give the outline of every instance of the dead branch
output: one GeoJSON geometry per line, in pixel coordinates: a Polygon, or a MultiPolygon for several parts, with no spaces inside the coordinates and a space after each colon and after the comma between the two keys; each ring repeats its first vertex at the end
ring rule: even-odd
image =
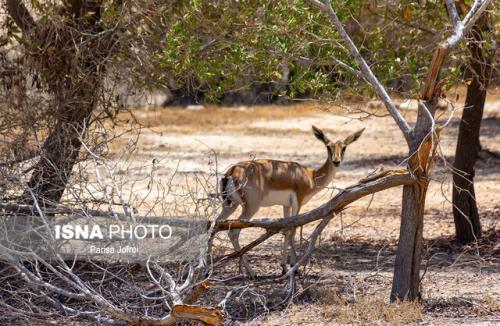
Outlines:
{"type": "Polygon", "coordinates": [[[186,305],[175,305],[172,311],[172,315],[176,318],[182,320],[186,320],[201,321],[209,325],[223,325],[225,320],[225,316],[221,307],[214,307],[208,308],[196,306],[186,305]]]}
{"type": "Polygon", "coordinates": [[[206,293],[213,284],[213,281],[206,280],[194,286],[184,299],[180,301],[172,307],[170,314],[163,318],[159,319],[144,319],[140,321],[144,325],[160,326],[173,324],[179,321],[200,321],[209,325],[223,325],[226,318],[224,311],[221,307],[206,307],[192,304],[206,293]]]}
{"type": "MultiPolygon", "coordinates": [[[[326,203],[315,209],[309,212],[298,215],[294,217],[274,219],[269,218],[249,220],[228,220],[216,222],[214,231],[212,236],[219,232],[231,229],[240,229],[256,227],[265,229],[268,231],[260,237],[241,249],[241,251],[233,253],[217,259],[219,265],[228,260],[239,257],[262,243],[275,234],[325,218],[332,217],[351,203],[361,198],[389,188],[405,185],[415,184],[416,180],[405,168],[397,168],[384,171],[376,175],[362,180],[358,183],[343,190],[326,203]]],[[[117,214],[112,214],[109,212],[97,210],[74,210],[62,207],[57,207],[53,208],[38,208],[46,214],[74,214],[75,218],[82,217],[111,217],[116,218],[117,214]]],[[[27,205],[23,205],[0,202],[0,208],[13,212],[23,212],[27,214],[36,214],[35,206],[27,205]]],[[[182,218],[168,218],[169,223],[173,225],[188,225],[193,222],[182,218]]],[[[162,217],[134,216],[136,220],[152,222],[159,221],[162,217]]],[[[119,220],[129,220],[130,216],[126,214],[119,214],[119,220]]],[[[209,221],[205,227],[209,229],[211,224],[209,221]]]]}

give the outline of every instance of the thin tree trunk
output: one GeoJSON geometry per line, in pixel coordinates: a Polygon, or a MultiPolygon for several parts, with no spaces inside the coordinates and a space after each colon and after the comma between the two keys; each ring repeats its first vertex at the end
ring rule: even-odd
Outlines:
{"type": "Polygon", "coordinates": [[[480,130],[488,84],[491,71],[491,63],[484,56],[481,44],[483,40],[482,31],[486,26],[485,19],[481,19],[476,24],[470,34],[471,40],[468,45],[471,55],[467,72],[467,79],[472,79],[468,86],[464,109],[460,125],[455,155],[454,168],[459,171],[454,173],[453,178],[454,185],[452,199],[457,242],[466,243],[474,241],[481,236],[481,225],[475,196],[474,183],[475,172],[474,167],[480,148],[480,130]]]}
{"type": "MultiPolygon", "coordinates": [[[[403,189],[400,231],[393,276],[393,283],[390,298],[390,302],[408,300],[420,300],[420,270],[423,235],[423,228],[425,201],[429,179],[425,178],[428,169],[418,169],[411,158],[408,165],[415,175],[420,179],[417,185],[405,185],[403,189]]],[[[413,154],[418,151],[417,146],[413,145],[409,155],[417,158],[420,156],[413,154]]],[[[418,160],[419,163],[427,164],[426,159],[418,160]]],[[[425,133],[420,139],[424,142],[425,133]]],[[[427,123],[420,123],[426,128],[427,123]]],[[[431,147],[429,151],[434,151],[431,147]]]]}

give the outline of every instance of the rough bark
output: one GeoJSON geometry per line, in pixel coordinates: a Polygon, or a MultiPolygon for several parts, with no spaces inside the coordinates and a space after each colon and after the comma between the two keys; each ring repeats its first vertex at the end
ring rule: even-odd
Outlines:
{"type": "Polygon", "coordinates": [[[479,135],[489,79],[491,72],[491,66],[489,59],[485,58],[481,44],[483,42],[482,31],[486,28],[485,19],[481,19],[476,24],[469,35],[470,39],[468,46],[471,55],[466,78],[471,81],[467,88],[467,93],[462,118],[460,123],[454,163],[455,172],[453,178],[454,185],[452,199],[457,242],[466,243],[474,241],[481,236],[481,225],[475,196],[474,183],[475,172],[474,167],[480,148],[479,135]]]}
{"type": "Polygon", "coordinates": [[[420,298],[419,286],[420,284],[420,276],[419,274],[420,268],[422,241],[423,217],[423,210],[419,209],[419,205],[424,203],[419,203],[420,191],[419,186],[404,186],[403,191],[402,207],[401,216],[402,216],[400,230],[399,241],[394,270],[393,280],[393,284],[390,298],[391,302],[398,300],[414,300],[420,298]]]}
{"type": "Polygon", "coordinates": [[[416,141],[410,151],[409,169],[415,175],[418,181],[416,185],[405,185],[403,191],[400,232],[393,277],[393,283],[390,298],[391,302],[398,300],[418,300],[421,298],[420,291],[420,268],[423,237],[423,228],[425,201],[429,180],[430,169],[436,146],[439,136],[439,131],[434,132],[431,118],[434,114],[435,110],[435,100],[428,111],[424,106],[428,103],[422,103],[419,107],[419,114],[415,136],[422,140],[419,146],[416,141]]]}
{"type": "Polygon", "coordinates": [[[36,199],[40,203],[51,205],[59,202],[66,187],[69,177],[74,166],[77,161],[78,156],[89,120],[95,106],[94,100],[86,97],[76,99],[75,106],[71,108],[65,107],[60,111],[60,116],[58,121],[44,143],[41,153],[39,162],[34,166],[32,175],[28,183],[29,192],[26,194],[30,200],[36,199]],[[29,198],[32,196],[36,198],[29,198]]]}
{"type": "Polygon", "coordinates": [[[438,81],[439,73],[446,51],[445,46],[438,46],[435,51],[426,82],[422,88],[416,125],[413,134],[413,141],[410,146],[408,167],[418,181],[416,185],[405,185],[403,191],[400,232],[393,277],[393,283],[390,298],[391,302],[399,300],[417,300],[421,299],[420,288],[420,275],[421,253],[423,245],[423,226],[425,202],[432,162],[439,139],[440,129],[435,127],[434,116],[438,99],[443,83],[438,81]]]}
{"type": "Polygon", "coordinates": [[[18,26],[24,33],[28,32],[30,29],[36,26],[35,22],[33,18],[30,14],[25,5],[19,0],[7,0],[6,3],[8,12],[10,16],[18,26]]]}

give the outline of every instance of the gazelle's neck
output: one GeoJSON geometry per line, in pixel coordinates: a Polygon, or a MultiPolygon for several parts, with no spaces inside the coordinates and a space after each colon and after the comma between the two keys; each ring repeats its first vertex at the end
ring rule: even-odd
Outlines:
{"type": "Polygon", "coordinates": [[[336,172],[336,168],[332,162],[332,156],[331,152],[327,148],[328,155],[326,160],[320,168],[315,169],[313,174],[316,191],[318,191],[324,188],[332,181],[334,177],[336,172]]]}

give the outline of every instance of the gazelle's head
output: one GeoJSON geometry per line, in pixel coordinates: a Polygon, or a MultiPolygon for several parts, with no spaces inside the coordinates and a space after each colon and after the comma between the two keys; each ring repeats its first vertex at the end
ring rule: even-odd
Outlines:
{"type": "Polygon", "coordinates": [[[313,132],[316,138],[324,143],[328,151],[328,156],[334,166],[338,167],[341,161],[343,160],[346,148],[349,145],[355,141],[360,137],[363,132],[365,128],[359,130],[350,135],[343,140],[340,140],[333,142],[328,139],[322,130],[312,125],[313,132]]]}

